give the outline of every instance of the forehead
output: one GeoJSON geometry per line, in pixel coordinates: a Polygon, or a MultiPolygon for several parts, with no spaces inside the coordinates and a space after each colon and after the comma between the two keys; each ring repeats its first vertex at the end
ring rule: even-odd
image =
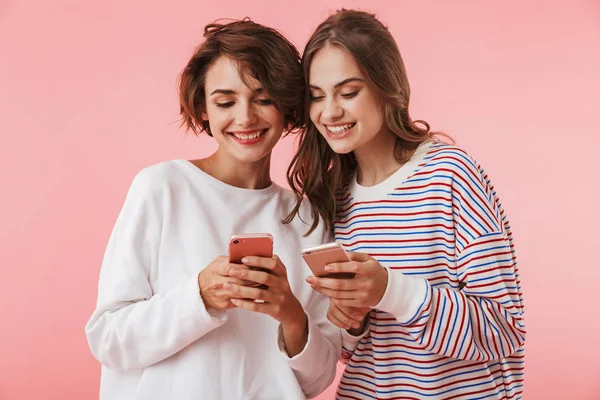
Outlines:
{"type": "Polygon", "coordinates": [[[328,45],[317,52],[313,58],[310,66],[309,77],[309,83],[323,89],[332,87],[336,84],[346,79],[353,77],[364,79],[362,71],[352,56],[346,51],[336,46],[328,45]]]}
{"type": "Polygon", "coordinates": [[[259,81],[252,77],[245,74],[243,81],[242,79],[238,65],[235,61],[225,56],[221,56],[210,66],[206,74],[205,83],[205,92],[210,93],[216,89],[220,89],[233,90],[239,92],[247,91],[252,92],[256,89],[262,86],[259,81]]]}

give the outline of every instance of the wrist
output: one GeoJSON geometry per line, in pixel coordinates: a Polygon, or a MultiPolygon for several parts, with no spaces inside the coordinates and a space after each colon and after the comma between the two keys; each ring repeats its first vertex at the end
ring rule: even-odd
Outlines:
{"type": "Polygon", "coordinates": [[[204,304],[207,309],[210,308],[216,309],[208,297],[206,292],[206,288],[204,284],[205,283],[203,273],[204,270],[199,272],[197,278],[198,286],[198,290],[201,298],[204,304]]]}
{"type": "Polygon", "coordinates": [[[385,294],[388,284],[389,276],[388,269],[381,265],[380,266],[381,270],[379,284],[377,285],[379,289],[376,294],[375,298],[374,299],[374,303],[370,306],[372,307],[379,303],[385,294]]]}
{"type": "Polygon", "coordinates": [[[299,336],[307,332],[308,322],[308,318],[303,309],[295,317],[285,321],[281,321],[281,327],[285,334],[290,334],[295,336],[299,336]]]}
{"type": "Polygon", "coordinates": [[[369,317],[370,313],[367,313],[361,324],[362,325],[358,328],[351,328],[347,330],[348,333],[353,336],[358,336],[362,335],[365,331],[367,324],[368,326],[369,317]]]}

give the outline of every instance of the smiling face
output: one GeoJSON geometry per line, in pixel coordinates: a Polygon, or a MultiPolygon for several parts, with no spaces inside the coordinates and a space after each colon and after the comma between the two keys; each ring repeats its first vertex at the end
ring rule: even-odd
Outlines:
{"type": "Polygon", "coordinates": [[[310,65],[309,80],[311,101],[310,106],[310,119],[321,134],[327,141],[332,150],[340,154],[346,154],[363,147],[385,130],[382,107],[374,89],[351,55],[339,47],[329,45],[318,51],[315,55],[310,65]]]}
{"type": "Polygon", "coordinates": [[[202,117],[209,122],[211,133],[219,145],[219,152],[235,161],[246,162],[257,162],[270,155],[271,151],[280,138],[284,128],[284,114],[277,109],[271,99],[264,93],[261,83],[251,77],[245,77],[246,83],[242,80],[237,66],[231,59],[222,56],[216,60],[207,72],[204,86],[206,102],[202,117]]]}

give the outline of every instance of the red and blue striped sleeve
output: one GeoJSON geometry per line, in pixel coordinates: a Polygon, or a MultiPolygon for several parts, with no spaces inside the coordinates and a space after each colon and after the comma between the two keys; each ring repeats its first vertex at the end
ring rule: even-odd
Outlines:
{"type": "Polygon", "coordinates": [[[484,171],[468,155],[455,152],[456,156],[452,189],[456,255],[452,273],[459,282],[459,290],[442,285],[432,286],[427,280],[406,275],[388,268],[389,279],[386,292],[376,308],[392,314],[420,346],[435,354],[458,359],[474,361],[485,361],[505,358],[517,352],[524,345],[525,335],[522,295],[510,227],[493,187],[484,171]]]}

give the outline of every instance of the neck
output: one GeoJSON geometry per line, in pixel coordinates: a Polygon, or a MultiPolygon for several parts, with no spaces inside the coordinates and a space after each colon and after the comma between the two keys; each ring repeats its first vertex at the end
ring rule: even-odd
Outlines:
{"type": "Polygon", "coordinates": [[[270,154],[258,161],[254,162],[245,162],[233,159],[228,155],[223,154],[220,149],[207,158],[190,161],[196,166],[206,173],[219,180],[231,186],[247,189],[263,189],[269,187],[272,183],[270,176],[270,154]]]}
{"type": "Polygon", "coordinates": [[[395,158],[395,151],[396,135],[387,130],[383,130],[370,141],[354,151],[357,162],[357,182],[363,186],[373,186],[385,180],[399,169],[403,165],[395,158]]]}

